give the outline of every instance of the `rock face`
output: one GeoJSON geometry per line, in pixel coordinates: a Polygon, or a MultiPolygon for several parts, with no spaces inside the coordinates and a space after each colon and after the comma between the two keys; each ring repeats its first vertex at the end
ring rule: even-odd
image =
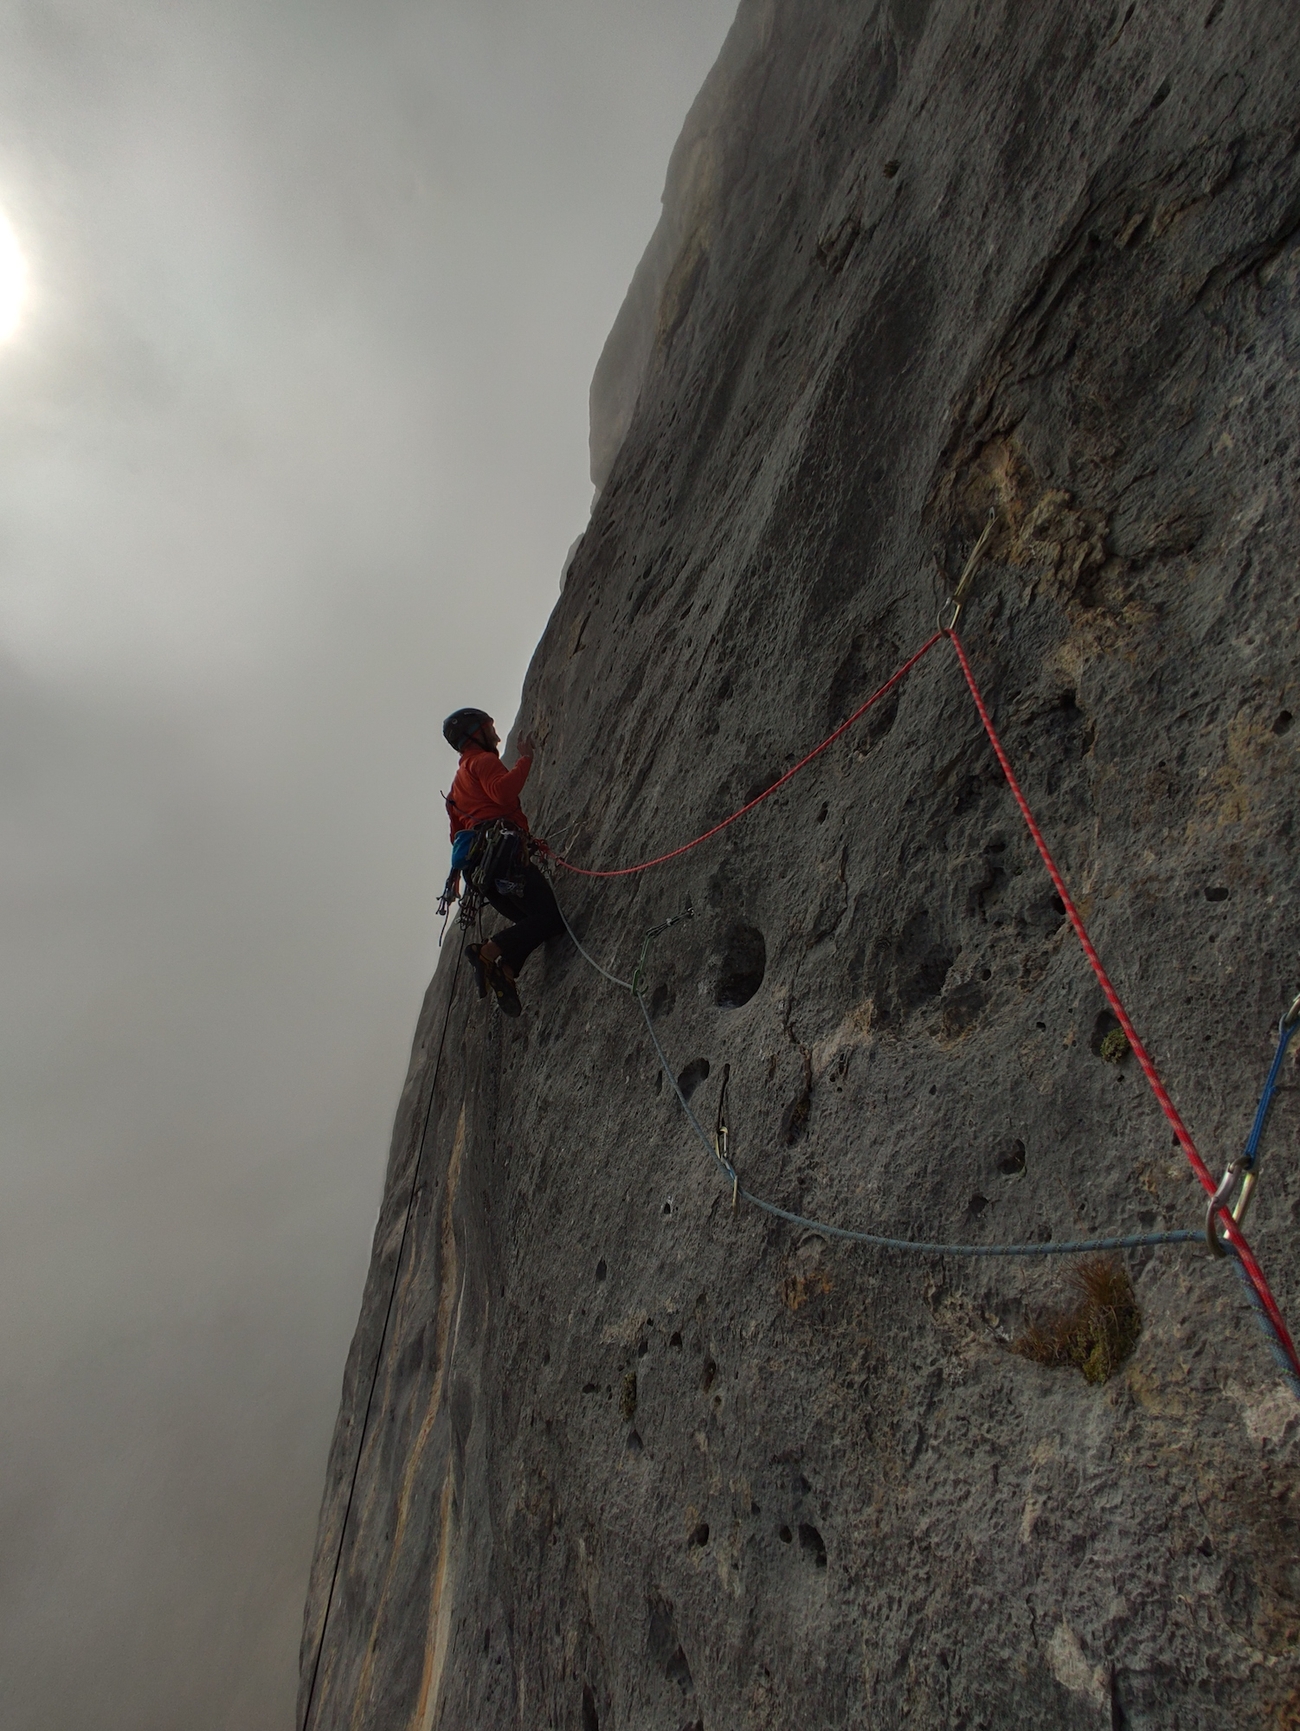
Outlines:
{"type": "MultiPolygon", "coordinates": [[[[541,743],[527,802],[539,833],[584,865],[623,866],[683,842],[771,783],[923,641],[992,507],[997,517],[961,632],[1010,754],[1103,956],[1203,1153],[1217,1173],[1241,1147],[1299,968],[1296,890],[1300,244],[1300,14],[1284,0],[1080,0],[1068,7],[1013,0],[748,0],[676,160],[663,223],[593,393],[600,498],[528,677],[521,714],[541,743]]],[[[1300,1725],[1297,1417],[1227,1265],[1190,1246],[1128,1255],[1142,1333],[1104,1382],[1011,1351],[1036,1317],[1071,1301],[1068,1266],[921,1258],[845,1245],[732,1203],[664,1080],[635,1004],[559,941],[528,965],[517,1024],[480,1006],[449,942],[422,1013],[329,1471],[303,1642],[305,1704],[382,1329],[395,1296],[311,1706],[312,1727],[647,1731],[749,1727],[1280,1727],[1300,1725]]],[[[803,1215],[906,1237],[992,1242],[1198,1226],[1204,1200],[1132,1057],[1102,1058],[1108,1014],[1000,774],[945,641],[892,696],[768,802],[692,854],[637,877],[557,880],[564,907],[592,952],[626,978],[646,930],[692,901],[696,915],[652,943],[645,982],[656,1033],[708,1125],[727,1065],[730,1150],[747,1188],[803,1215]]],[[[1299,1320],[1296,1068],[1287,1062],[1250,1232],[1285,1310],[1299,1320]]]]}

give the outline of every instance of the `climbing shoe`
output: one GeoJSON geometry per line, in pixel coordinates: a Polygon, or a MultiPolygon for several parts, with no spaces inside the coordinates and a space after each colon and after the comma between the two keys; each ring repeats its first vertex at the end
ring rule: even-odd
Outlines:
{"type": "Polygon", "coordinates": [[[470,962],[474,974],[479,1000],[486,998],[488,988],[487,969],[488,965],[483,962],[480,952],[481,946],[477,944],[468,944],[465,949],[465,953],[470,962]]]}
{"type": "Polygon", "coordinates": [[[505,973],[499,960],[482,963],[486,975],[487,983],[494,995],[498,1006],[502,1013],[511,1017],[519,1017],[522,1012],[522,1006],[514,984],[505,973]]]}

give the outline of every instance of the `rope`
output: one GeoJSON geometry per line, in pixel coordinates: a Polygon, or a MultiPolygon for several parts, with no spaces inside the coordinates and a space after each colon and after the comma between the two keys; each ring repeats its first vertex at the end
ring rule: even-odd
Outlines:
{"type": "Polygon", "coordinates": [[[1183,1230],[1076,1241],[1026,1244],[964,1245],[905,1240],[833,1225],[788,1211],[742,1187],[734,1167],[700,1123],[657,1035],[640,983],[640,965],[636,985],[619,978],[601,966],[580,943],[557,900],[556,904],[568,935],[585,961],[606,979],[632,995],[640,1011],[660,1065],[696,1138],[731,1188],[734,1196],[772,1216],[832,1237],[877,1247],[921,1254],[962,1257],[1020,1257],[1091,1253],[1200,1241],[1200,1232],[1183,1230]]]}
{"type": "Polygon", "coordinates": [[[944,633],[937,631],[904,664],[839,726],[765,790],[696,838],[656,858],[621,868],[598,870],[579,866],[538,844],[539,848],[558,865],[576,874],[596,878],[613,878],[639,873],[681,856],[721,832],[771,796],[822,753],[907,675],[940,639],[944,633]]]}
{"type": "Polygon", "coordinates": [[[957,1257],[1023,1257],[1090,1253],[1201,1241],[1201,1233],[1188,1230],[1112,1237],[1081,1241],[1022,1244],[966,1245],[905,1240],[830,1224],[786,1210],[740,1187],[733,1164],[722,1158],[693,1111],[674,1074],[654,1027],[643,995],[638,991],[635,996],[660,1063],[697,1139],[739,1197],[769,1215],[828,1236],[876,1247],[920,1254],[957,1257]]]}
{"type": "Polygon", "coordinates": [[[1250,1173],[1255,1167],[1263,1131],[1276,1088],[1279,1075],[1291,1040],[1300,1025],[1300,997],[1280,1021],[1278,1043],[1242,1157],[1245,1170],[1250,1173]]]}
{"type": "Polygon", "coordinates": [[[556,897],[556,907],[568,935],[581,956],[593,969],[607,980],[624,990],[632,991],[631,982],[620,978],[603,967],[583,946],[577,937],[556,897]]]}
{"type": "MultiPolygon", "coordinates": [[[[1246,1175],[1246,1186],[1234,1211],[1234,1217],[1240,1222],[1244,1215],[1255,1176],[1261,1139],[1280,1073],[1290,1042],[1300,1024],[1300,996],[1280,1020],[1277,1046],[1241,1159],[1237,1164],[1246,1175]]],[[[1293,1394],[1300,1400],[1300,1379],[1285,1352],[1250,1278],[1238,1257],[1233,1254],[1233,1267],[1240,1280],[1257,1322],[1293,1394]]]]}
{"type": "Polygon", "coordinates": [[[1265,1338],[1283,1376],[1295,1397],[1300,1401],[1300,1378],[1262,1303],[1253,1281],[1244,1267],[1235,1247],[1230,1247],[1232,1265],[1239,1278],[1258,1325],[1265,1338]]]}
{"type": "MultiPolygon", "coordinates": [[[[1218,1187],[1200,1155],[1103,966],[1018,783],[990,717],[961,642],[954,631],[948,632],[981,720],[1014,797],[1094,973],[1131,1046],[1159,1104],[1193,1168],[1207,1192],[1213,1195],[1218,1187]]],[[[1227,1238],[1259,1302],[1260,1309],[1287,1360],[1292,1375],[1300,1385],[1300,1361],[1279,1308],[1245,1236],[1226,1206],[1219,1210],[1227,1238]]]]}
{"type": "Polygon", "coordinates": [[[461,952],[458,953],[453,973],[416,1155],[389,1296],[366,1404],[356,1458],[351,1476],[304,1712],[301,1731],[308,1731],[328,1625],[338,1579],[347,1528],[353,1505],[377,1384],[394,1308],[401,1266],[411,1220],[439,1072],[460,968],[461,952]]]}

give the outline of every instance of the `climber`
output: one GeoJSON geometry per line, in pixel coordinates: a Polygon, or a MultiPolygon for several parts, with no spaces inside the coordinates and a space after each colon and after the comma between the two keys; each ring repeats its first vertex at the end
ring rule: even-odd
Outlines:
{"type": "Polygon", "coordinates": [[[514,923],[493,938],[466,948],[482,998],[490,988],[502,1012],[513,1017],[522,1013],[515,981],[529,953],[564,927],[551,887],[531,859],[529,825],[518,798],[530,771],[534,748],[528,735],[518,737],[518,762],[507,772],[497,755],[500,742],[491,717],[479,709],[456,710],[443,724],[444,737],[461,756],[447,800],[453,850],[449,895],[455,895],[462,870],[490,904],[514,923]]]}

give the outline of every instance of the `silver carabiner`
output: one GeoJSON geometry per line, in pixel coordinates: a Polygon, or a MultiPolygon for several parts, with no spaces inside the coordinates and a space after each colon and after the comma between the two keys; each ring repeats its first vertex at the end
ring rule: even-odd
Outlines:
{"type": "Polygon", "coordinates": [[[1235,1209],[1229,1210],[1235,1224],[1240,1222],[1254,1184],[1254,1174],[1249,1171],[1244,1160],[1239,1158],[1229,1165],[1207,1205],[1205,1234],[1207,1245],[1213,1255],[1223,1257],[1226,1252],[1215,1221],[1218,1213],[1228,1206],[1228,1200],[1240,1177],[1245,1173],[1246,1181],[1235,1209]]]}

